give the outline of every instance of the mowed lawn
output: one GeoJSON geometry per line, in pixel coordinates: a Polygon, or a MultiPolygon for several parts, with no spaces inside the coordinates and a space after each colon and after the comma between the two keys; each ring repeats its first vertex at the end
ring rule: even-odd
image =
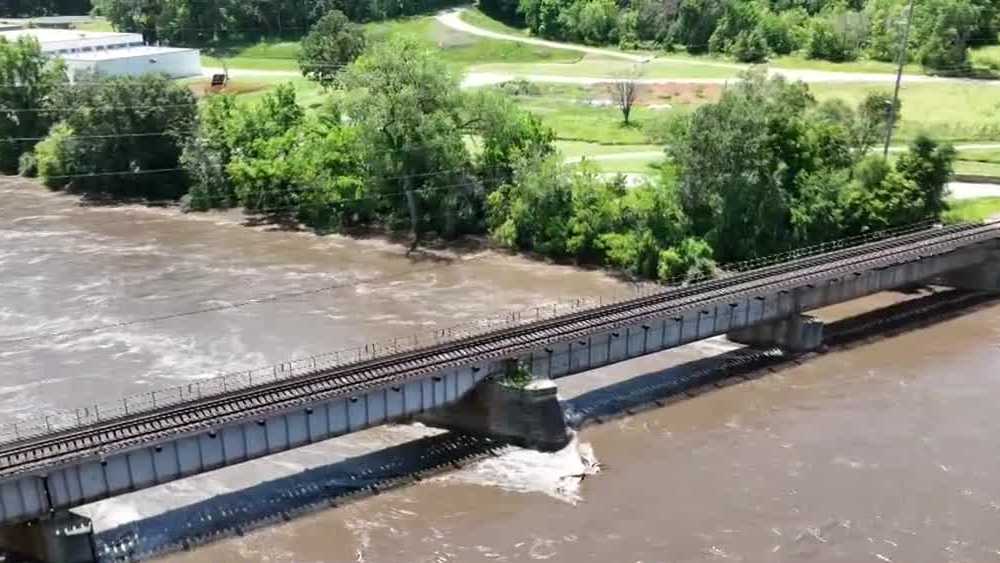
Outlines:
{"type": "Polygon", "coordinates": [[[976,222],[988,220],[1000,216],[1000,197],[987,197],[981,198],[956,201],[950,202],[950,208],[944,215],[944,220],[949,223],[964,222],[976,222]]]}
{"type": "MultiPolygon", "coordinates": [[[[439,50],[442,59],[460,68],[482,63],[526,63],[573,62],[580,59],[580,54],[573,51],[532,46],[514,42],[487,39],[453,30],[439,23],[432,16],[421,16],[389,21],[364,24],[365,30],[371,40],[376,41],[396,36],[409,36],[423,43],[430,49],[439,50]]],[[[202,48],[202,62],[205,67],[223,67],[223,58],[230,68],[254,70],[275,70],[298,71],[299,40],[282,40],[206,47],[202,48]]]]}
{"type": "MultiPolygon", "coordinates": [[[[938,139],[955,142],[1000,140],[1000,84],[970,82],[964,83],[936,83],[905,84],[900,93],[902,105],[902,116],[896,136],[896,141],[907,141],[924,132],[938,139]]],[[[820,84],[814,84],[809,87],[819,100],[840,98],[855,106],[870,91],[883,91],[891,93],[891,87],[879,85],[820,84]]]]}
{"type": "Polygon", "coordinates": [[[993,149],[989,150],[966,150],[960,151],[955,163],[955,173],[959,174],[1000,178],[1000,149],[993,149]]]}
{"type": "Polygon", "coordinates": [[[257,70],[280,70],[295,71],[299,70],[297,59],[300,49],[299,41],[263,41],[258,43],[246,44],[235,44],[211,48],[202,48],[202,65],[207,67],[222,68],[224,64],[231,68],[257,70]]]}
{"type": "Polygon", "coordinates": [[[638,63],[609,56],[588,54],[573,62],[560,64],[478,64],[469,69],[475,72],[488,72],[521,76],[559,76],[589,78],[612,78],[635,75],[644,78],[671,79],[732,79],[738,77],[744,68],[721,63],[715,64],[701,63],[684,59],[673,60],[667,59],[655,59],[646,63],[638,63]]]}

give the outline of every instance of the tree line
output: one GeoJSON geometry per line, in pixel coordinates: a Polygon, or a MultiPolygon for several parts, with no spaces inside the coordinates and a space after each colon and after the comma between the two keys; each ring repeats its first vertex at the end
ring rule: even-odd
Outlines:
{"type": "MultiPolygon", "coordinates": [[[[0,87],[0,168],[38,176],[50,188],[112,198],[180,198],[191,211],[238,207],[275,221],[292,221],[322,232],[346,232],[362,227],[411,232],[414,243],[426,238],[485,234],[501,246],[564,260],[603,265],[644,277],[666,279],[712,272],[715,262],[741,260],[941,215],[955,150],[926,138],[915,139],[908,151],[890,162],[868,154],[887,129],[888,94],[873,94],[855,108],[838,101],[817,103],[805,85],[750,72],[721,97],[672,122],[659,177],[630,188],[621,177],[607,177],[588,164],[568,165],[553,145],[554,133],[500,90],[466,91],[450,68],[414,39],[402,37],[357,46],[336,40],[326,47],[351,59],[327,80],[327,102],[315,111],[303,109],[291,86],[282,86],[249,104],[227,95],[211,95],[199,104],[187,87],[160,77],[92,77],[82,84],[68,85],[61,64],[43,57],[34,41],[0,42],[0,73],[23,88],[0,87]]],[[[356,31],[341,15],[332,14],[348,38],[356,31]]]]}
{"type": "Polygon", "coordinates": [[[61,15],[82,15],[87,14],[92,10],[91,0],[3,0],[0,4],[0,17],[9,17],[13,18],[61,15]]]}
{"type": "Polygon", "coordinates": [[[355,22],[375,21],[423,13],[455,4],[456,0],[175,0],[94,0],[94,12],[107,18],[117,30],[141,33],[148,42],[163,41],[180,44],[192,44],[259,39],[263,37],[300,37],[324,15],[336,9],[355,22]]]}
{"type": "MultiPolygon", "coordinates": [[[[810,58],[842,62],[866,56],[879,61],[896,61],[907,16],[908,0],[480,0],[480,8],[490,15],[515,25],[524,25],[541,37],[595,44],[617,44],[623,48],[647,47],[673,49],[678,46],[693,54],[714,53],[730,55],[743,62],[761,62],[772,56],[800,52],[810,58]]],[[[996,43],[1000,21],[1000,0],[920,0],[915,2],[912,29],[906,43],[908,58],[932,69],[960,72],[968,67],[968,47],[996,43]]]]}

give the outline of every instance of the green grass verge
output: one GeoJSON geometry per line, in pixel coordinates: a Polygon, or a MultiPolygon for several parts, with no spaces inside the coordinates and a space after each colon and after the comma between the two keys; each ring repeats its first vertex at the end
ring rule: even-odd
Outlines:
{"type": "Polygon", "coordinates": [[[956,174],[995,177],[1000,178],[1000,149],[992,149],[990,150],[970,150],[960,151],[956,160],[954,168],[956,174]]]}
{"type": "Polygon", "coordinates": [[[664,161],[665,157],[662,146],[649,144],[635,145],[612,145],[575,141],[558,141],[554,144],[566,160],[577,162],[582,158],[592,162],[601,172],[651,175],[657,172],[655,167],[664,161]]]}
{"type": "MultiPolygon", "coordinates": [[[[817,70],[836,72],[861,73],[880,73],[893,74],[897,72],[897,66],[893,63],[871,60],[862,60],[839,63],[821,60],[808,59],[799,54],[795,54],[773,58],[767,64],[774,68],[817,70]]],[[[922,68],[914,63],[904,66],[904,74],[923,74],[922,68]]]]}
{"type": "Polygon", "coordinates": [[[73,28],[81,31],[100,32],[110,32],[115,31],[112,25],[105,18],[96,18],[92,21],[87,23],[73,25],[73,28]]]}
{"type": "Polygon", "coordinates": [[[276,70],[299,71],[297,59],[300,48],[298,41],[266,41],[258,43],[226,45],[202,50],[202,66],[219,68],[223,67],[223,57],[226,64],[231,68],[255,70],[276,70]],[[221,50],[220,56],[214,56],[221,50]]]}
{"type": "Polygon", "coordinates": [[[606,144],[640,145],[649,143],[649,128],[659,122],[669,111],[650,110],[646,108],[634,108],[632,115],[632,125],[624,126],[621,114],[616,107],[594,107],[577,101],[548,98],[519,97],[521,106],[534,113],[547,125],[553,129],[558,139],[606,144]]]}
{"type": "Polygon", "coordinates": [[[977,222],[986,220],[1000,215],[1000,197],[987,197],[981,198],[956,201],[950,203],[950,209],[944,214],[943,218],[947,223],[970,222],[977,222]]]}
{"type": "Polygon", "coordinates": [[[989,46],[973,49],[970,52],[969,59],[974,67],[984,68],[996,71],[1000,71],[1000,45],[989,46]]]}
{"type": "MultiPolygon", "coordinates": [[[[991,84],[964,83],[921,83],[905,85],[901,91],[902,117],[895,137],[897,141],[907,141],[924,132],[938,139],[955,142],[964,141],[979,141],[1000,139],[1000,86],[991,84]]],[[[841,98],[853,106],[861,101],[869,91],[890,91],[890,87],[885,85],[829,84],[814,84],[809,87],[819,100],[841,98]]]]}
{"type": "Polygon", "coordinates": [[[562,76],[596,78],[613,78],[632,73],[638,69],[643,78],[685,78],[698,79],[703,78],[720,79],[735,78],[742,72],[741,68],[718,65],[704,64],[679,60],[656,59],[644,64],[638,64],[630,61],[599,55],[588,54],[571,64],[479,64],[470,69],[474,71],[502,73],[517,76],[537,75],[550,76],[562,76]]]}
{"type": "Polygon", "coordinates": [[[649,144],[621,144],[615,145],[576,141],[561,140],[554,143],[556,147],[564,157],[568,158],[593,157],[599,157],[607,155],[614,155],[645,152],[658,152],[662,154],[663,148],[661,145],[649,144]]]}

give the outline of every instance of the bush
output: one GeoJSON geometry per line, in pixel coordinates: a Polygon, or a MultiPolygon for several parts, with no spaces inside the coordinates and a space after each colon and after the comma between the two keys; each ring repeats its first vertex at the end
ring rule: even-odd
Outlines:
{"type": "Polygon", "coordinates": [[[713,252],[711,246],[703,240],[695,238],[685,238],[680,244],[660,252],[657,273],[658,278],[662,281],[688,280],[705,276],[711,276],[715,270],[715,263],[712,257],[713,252]]]}
{"type": "Polygon", "coordinates": [[[640,42],[640,38],[638,32],[638,12],[634,10],[624,10],[618,15],[617,28],[618,44],[620,48],[628,50],[637,48],[640,42]]]}
{"type": "Polygon", "coordinates": [[[756,28],[751,31],[743,31],[738,34],[730,50],[731,53],[738,61],[748,63],[760,63],[765,61],[769,54],[769,46],[763,34],[759,28],[756,28]]]}
{"type": "Polygon", "coordinates": [[[524,79],[514,79],[500,84],[499,88],[506,93],[513,96],[538,96],[542,94],[542,89],[538,84],[524,79]]]}
{"type": "Polygon", "coordinates": [[[524,19],[519,10],[519,4],[518,0],[479,0],[478,6],[482,12],[497,20],[513,25],[518,26],[524,24],[524,19]]]}
{"type": "Polygon", "coordinates": [[[570,36],[582,42],[597,45],[617,42],[618,22],[618,9],[614,0],[578,0],[559,16],[560,23],[570,36]]]}
{"type": "Polygon", "coordinates": [[[955,72],[968,71],[968,41],[977,32],[981,10],[966,0],[960,0],[945,3],[937,13],[930,31],[930,36],[924,40],[918,53],[918,57],[922,65],[929,68],[955,72]]]}
{"type": "Polygon", "coordinates": [[[761,15],[758,29],[763,35],[769,48],[778,55],[787,55],[801,48],[808,36],[807,26],[808,16],[804,10],[796,9],[780,13],[768,12],[761,15]]]}
{"type": "Polygon", "coordinates": [[[330,87],[342,67],[356,59],[365,49],[365,37],[361,27],[350,22],[344,14],[337,10],[332,10],[325,15],[311,28],[309,33],[302,41],[298,60],[303,76],[320,83],[325,87],[330,87]]]}
{"type": "Polygon", "coordinates": [[[805,47],[807,57],[813,59],[821,59],[836,62],[843,62],[856,60],[858,56],[860,47],[864,40],[865,32],[862,26],[862,20],[859,13],[853,12],[842,12],[824,17],[815,18],[810,22],[809,35],[805,47]]]}
{"type": "Polygon", "coordinates": [[[38,164],[36,156],[33,152],[26,152],[19,157],[18,170],[18,174],[23,177],[32,178],[36,177],[38,173],[38,164]]]}

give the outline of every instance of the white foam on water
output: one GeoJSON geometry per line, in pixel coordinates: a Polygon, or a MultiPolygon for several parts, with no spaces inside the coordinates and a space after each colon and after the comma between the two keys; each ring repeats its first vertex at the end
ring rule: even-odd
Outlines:
{"type": "Polygon", "coordinates": [[[573,505],[581,501],[581,483],[587,476],[599,473],[600,467],[590,443],[581,443],[575,435],[568,446],[557,452],[547,453],[524,449],[512,449],[497,457],[481,460],[459,471],[435,478],[438,483],[455,482],[500,488],[507,491],[522,493],[540,493],[573,505]]]}

